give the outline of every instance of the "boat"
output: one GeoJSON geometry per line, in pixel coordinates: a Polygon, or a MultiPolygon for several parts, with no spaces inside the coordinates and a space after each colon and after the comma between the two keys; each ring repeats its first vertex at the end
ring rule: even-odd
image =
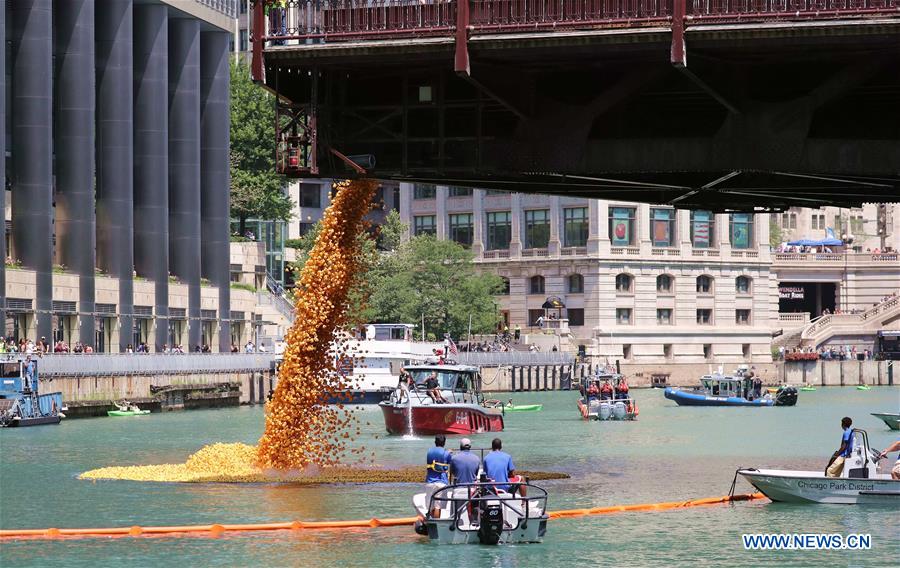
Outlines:
{"type": "Polygon", "coordinates": [[[853,429],[854,442],[850,457],[846,459],[841,476],[836,478],[826,477],[823,471],[808,471],[741,468],[737,472],[759,491],[773,501],[796,503],[869,504],[887,504],[900,507],[900,480],[892,480],[889,472],[883,473],[878,471],[879,453],[869,447],[867,432],[860,429],[853,429]]]}
{"type": "Polygon", "coordinates": [[[41,393],[38,369],[38,362],[29,355],[24,356],[8,354],[0,363],[0,427],[21,427],[51,424],[59,424],[67,408],[63,405],[62,392],[41,393]]]}
{"type": "Polygon", "coordinates": [[[509,402],[505,403],[497,399],[493,399],[489,400],[485,400],[483,404],[486,408],[499,408],[506,412],[515,412],[538,411],[542,411],[543,404],[524,404],[514,405],[511,400],[509,402]]]}
{"type": "Polygon", "coordinates": [[[635,400],[631,396],[623,397],[615,390],[619,385],[627,382],[622,374],[608,370],[604,370],[582,380],[579,390],[581,395],[577,402],[577,406],[583,419],[588,420],[594,419],[603,421],[610,420],[636,420],[640,411],[635,400]],[[613,392],[608,399],[601,392],[601,388],[606,381],[613,387],[613,392]]]}
{"type": "Polygon", "coordinates": [[[430,502],[426,502],[426,492],[413,496],[413,504],[421,519],[414,528],[418,534],[427,535],[431,541],[440,544],[480,544],[487,545],[540,543],[545,535],[548,517],[547,510],[547,492],[540,487],[527,483],[515,484],[526,489],[527,496],[505,491],[500,487],[507,483],[482,482],[478,483],[449,485],[437,490],[431,498],[430,502]],[[439,517],[431,516],[435,509],[439,509],[439,517]]]}
{"type": "Polygon", "coordinates": [[[815,391],[817,390],[815,387],[811,386],[804,386],[799,389],[800,391],[809,392],[815,391]]]}
{"type": "Polygon", "coordinates": [[[900,430],[900,413],[871,413],[871,415],[881,420],[892,430],[900,430]]]}
{"type": "Polygon", "coordinates": [[[753,396],[753,377],[748,374],[746,366],[742,366],[732,375],[723,375],[720,371],[710,375],[705,375],[701,378],[699,387],[692,389],[683,389],[675,387],[666,387],[664,394],[666,398],[674,401],[681,406],[745,406],[749,407],[794,406],[797,401],[798,392],[796,388],[788,385],[777,387],[775,393],[768,392],[758,397],[753,396]]]}
{"type": "Polygon", "coordinates": [[[387,431],[391,434],[465,434],[502,431],[504,427],[503,412],[500,408],[487,408],[483,405],[484,399],[480,391],[481,377],[477,367],[457,364],[453,361],[444,360],[442,364],[411,365],[405,368],[410,377],[409,388],[397,386],[390,394],[388,400],[378,403],[382,410],[387,431]],[[436,391],[448,402],[440,403],[433,400],[425,385],[426,380],[434,374],[439,386],[436,391]]]}
{"type": "Polygon", "coordinates": [[[855,388],[858,390],[865,391],[871,390],[871,387],[867,385],[859,385],[855,388]]]}

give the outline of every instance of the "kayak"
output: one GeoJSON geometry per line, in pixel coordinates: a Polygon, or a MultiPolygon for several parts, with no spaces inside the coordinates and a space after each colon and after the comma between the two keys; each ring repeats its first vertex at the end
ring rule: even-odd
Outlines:
{"type": "Polygon", "coordinates": [[[124,417],[149,414],[152,412],[149,410],[127,411],[115,410],[111,410],[107,412],[108,416],[115,417],[124,417]]]}
{"type": "Polygon", "coordinates": [[[805,391],[807,392],[814,391],[818,390],[814,387],[810,386],[805,386],[798,389],[801,391],[805,391]]]}
{"type": "Polygon", "coordinates": [[[531,411],[538,411],[542,410],[542,404],[527,404],[523,405],[505,405],[504,410],[508,412],[531,411]]]}
{"type": "Polygon", "coordinates": [[[866,391],[871,390],[871,387],[866,385],[859,385],[856,387],[858,391],[859,390],[866,391]]]}

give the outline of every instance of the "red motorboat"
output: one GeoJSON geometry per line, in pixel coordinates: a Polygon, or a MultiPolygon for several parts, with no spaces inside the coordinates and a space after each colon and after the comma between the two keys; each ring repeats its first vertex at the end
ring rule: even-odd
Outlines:
{"type": "Polygon", "coordinates": [[[464,434],[503,431],[504,425],[502,409],[485,408],[480,390],[480,376],[477,367],[451,364],[413,365],[405,369],[409,375],[408,387],[400,386],[393,392],[388,400],[380,403],[387,431],[391,434],[464,434]]]}

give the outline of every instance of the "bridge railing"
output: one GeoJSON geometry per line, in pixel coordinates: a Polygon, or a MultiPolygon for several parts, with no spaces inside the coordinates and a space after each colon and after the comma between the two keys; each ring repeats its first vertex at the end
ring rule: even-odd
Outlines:
{"type": "MultiPolygon", "coordinates": [[[[900,0],[469,0],[468,29],[474,34],[534,31],[545,29],[579,29],[636,27],[650,25],[669,25],[676,2],[685,2],[687,23],[746,22],[815,19],[872,15],[900,15],[900,0]]],[[[451,37],[456,30],[458,0],[287,0],[279,4],[264,0],[254,0],[269,5],[265,12],[263,25],[254,29],[254,35],[259,34],[272,46],[300,43],[423,37],[451,37]]]]}

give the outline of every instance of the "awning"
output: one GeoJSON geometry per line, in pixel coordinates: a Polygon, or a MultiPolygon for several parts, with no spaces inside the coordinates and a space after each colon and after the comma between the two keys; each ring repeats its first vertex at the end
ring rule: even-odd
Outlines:
{"type": "Polygon", "coordinates": [[[822,239],[800,239],[786,243],[790,246],[841,246],[845,243],[839,239],[833,238],[826,238],[822,239]]]}

